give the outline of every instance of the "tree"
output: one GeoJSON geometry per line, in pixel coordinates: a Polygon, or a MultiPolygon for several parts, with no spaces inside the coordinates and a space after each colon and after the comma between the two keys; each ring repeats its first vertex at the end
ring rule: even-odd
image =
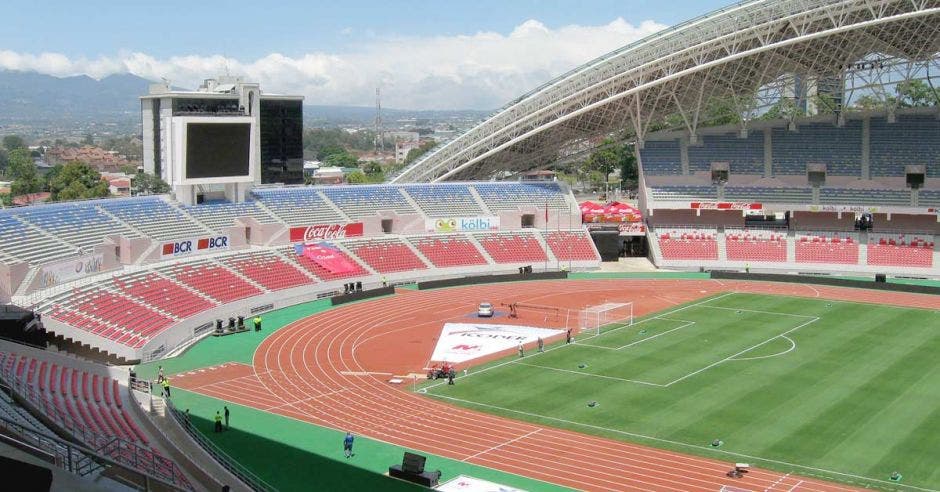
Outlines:
{"type": "Polygon", "coordinates": [[[638,171],[636,157],[633,145],[624,144],[620,149],[620,167],[621,189],[635,189],[638,182],[638,171]]]}
{"type": "Polygon", "coordinates": [[[43,180],[39,175],[35,164],[27,148],[18,148],[10,152],[9,156],[8,173],[13,182],[11,186],[11,193],[16,196],[39,192],[42,188],[43,184],[43,180]]]}
{"type": "Polygon", "coordinates": [[[356,167],[359,158],[345,151],[330,155],[324,160],[324,164],[329,167],[356,167]]]}
{"type": "Polygon", "coordinates": [[[144,172],[136,174],[132,179],[131,187],[137,195],[162,194],[170,192],[170,186],[158,176],[144,172]]]}
{"type": "Polygon", "coordinates": [[[585,163],[586,170],[600,172],[604,177],[605,182],[609,179],[609,175],[616,170],[620,168],[620,157],[618,154],[618,146],[610,139],[605,139],[601,145],[601,148],[592,153],[585,163]]]}
{"type": "Polygon", "coordinates": [[[51,201],[61,201],[107,197],[110,193],[108,183],[102,180],[99,172],[84,162],[75,161],[56,167],[50,174],[48,185],[51,201]]]}
{"type": "Polygon", "coordinates": [[[0,147],[0,176],[5,176],[7,173],[7,168],[9,160],[7,151],[0,147]]]}
{"type": "Polygon", "coordinates": [[[89,133],[83,137],[83,138],[81,142],[83,145],[93,145],[95,144],[93,135],[89,133]]]}
{"type": "Polygon", "coordinates": [[[364,184],[367,182],[367,178],[365,174],[360,170],[356,170],[348,174],[346,178],[348,184],[364,184]]]}
{"type": "Polygon", "coordinates": [[[853,107],[857,109],[864,110],[873,110],[881,108],[885,102],[883,100],[871,94],[866,94],[861,96],[854,102],[853,107]]]}
{"type": "Polygon", "coordinates": [[[8,135],[3,138],[3,147],[9,151],[27,147],[23,138],[17,135],[8,135]]]}
{"type": "Polygon", "coordinates": [[[898,83],[895,88],[899,107],[907,108],[912,107],[925,107],[935,105],[938,99],[938,95],[934,89],[922,80],[910,80],[898,83]]]}
{"type": "Polygon", "coordinates": [[[411,149],[406,156],[404,163],[406,165],[410,164],[428,152],[436,146],[436,141],[432,140],[428,140],[420,145],[419,147],[411,149]]]}

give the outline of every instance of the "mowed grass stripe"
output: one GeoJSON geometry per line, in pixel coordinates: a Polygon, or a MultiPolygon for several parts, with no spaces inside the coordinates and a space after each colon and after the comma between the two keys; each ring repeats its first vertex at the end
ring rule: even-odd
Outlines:
{"type": "MultiPolygon", "coordinates": [[[[784,462],[833,471],[829,478],[841,479],[837,473],[860,475],[883,481],[895,469],[904,474],[903,485],[940,490],[940,473],[936,458],[940,443],[940,315],[935,311],[813,299],[743,294],[710,299],[702,306],[692,306],[662,317],[695,320],[695,333],[682,329],[623,350],[593,349],[575,344],[525,359],[526,367],[512,362],[487,373],[464,379],[455,386],[433,388],[432,393],[528,413],[533,421],[546,422],[537,415],[565,420],[567,426],[599,434],[624,439],[621,432],[701,446],[697,452],[710,456],[707,444],[718,437],[726,443],[719,450],[778,461],[768,465],[784,471],[802,473],[780,462],[784,462]],[[751,342],[750,334],[765,333],[764,341],[816,316],[820,319],[787,335],[797,347],[784,355],[754,360],[727,360],[672,386],[658,387],[546,370],[528,364],[560,367],[610,376],[625,376],[641,360],[668,368],[648,368],[637,374],[666,376],[700,363],[693,370],[730,356],[723,330],[738,334],[737,340],[751,342]],[[704,333],[721,335],[722,343],[704,343],[704,333]],[[739,309],[779,313],[771,314],[735,312],[739,309]],[[598,401],[596,408],[587,407],[588,401],[598,401]],[[578,362],[587,362],[588,368],[577,368],[578,362]],[[638,358],[624,360],[627,353],[638,358]],[[727,307],[721,310],[704,306],[727,307]]],[[[779,337],[739,357],[776,354],[791,345],[779,337]]],[[[630,331],[635,338],[642,323],[617,332],[630,331]]]]}

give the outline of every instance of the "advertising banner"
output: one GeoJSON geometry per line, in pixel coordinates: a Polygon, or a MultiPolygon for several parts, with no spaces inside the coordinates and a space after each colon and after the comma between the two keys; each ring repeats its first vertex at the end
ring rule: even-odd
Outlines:
{"type": "Polygon", "coordinates": [[[322,224],[307,226],[291,227],[289,232],[290,238],[290,242],[312,242],[328,240],[340,239],[348,237],[359,237],[363,235],[364,228],[362,223],[350,223],[348,224],[322,224]]]}
{"type": "Polygon", "coordinates": [[[162,244],[161,249],[161,257],[164,258],[189,256],[194,254],[221,251],[229,249],[230,240],[229,236],[215,236],[199,238],[187,239],[162,244]]]}
{"type": "Polygon", "coordinates": [[[337,250],[325,245],[314,244],[312,245],[303,245],[303,255],[327,270],[332,273],[343,273],[352,272],[357,270],[356,266],[337,250]]]}
{"type": "Polygon", "coordinates": [[[103,262],[103,254],[93,254],[95,255],[84,256],[53,264],[44,266],[39,273],[40,277],[40,288],[46,288],[65,283],[88,275],[97,273],[101,271],[103,262]]]}
{"type": "Polygon", "coordinates": [[[691,202],[689,206],[693,209],[714,210],[759,210],[763,208],[761,203],[737,202],[691,202]]]}
{"type": "Polygon", "coordinates": [[[525,492],[524,490],[464,475],[460,475],[452,479],[437,487],[436,490],[440,492],[525,492]]]}
{"type": "Polygon", "coordinates": [[[514,325],[463,323],[445,323],[431,358],[431,361],[459,363],[517,347],[520,342],[524,344],[536,341],[538,337],[547,338],[564,332],[560,330],[514,325]]]}
{"type": "Polygon", "coordinates": [[[475,231],[483,231],[498,230],[500,225],[499,217],[460,217],[456,218],[434,218],[426,220],[427,232],[446,233],[450,232],[475,231]]]}

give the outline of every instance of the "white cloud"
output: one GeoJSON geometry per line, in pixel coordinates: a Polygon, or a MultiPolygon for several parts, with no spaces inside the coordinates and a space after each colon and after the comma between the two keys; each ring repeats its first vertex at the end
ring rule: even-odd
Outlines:
{"type": "Polygon", "coordinates": [[[95,78],[128,72],[153,80],[165,77],[177,86],[195,87],[204,79],[227,71],[261,83],[264,91],[303,94],[309,104],[368,105],[374,104],[374,87],[381,85],[384,107],[426,109],[495,108],[573,67],[666,27],[650,20],[635,25],[619,18],[607,24],[595,26],[572,25],[551,29],[536,20],[529,20],[517,26],[507,35],[491,32],[455,36],[370,38],[342,53],[313,52],[296,57],[273,53],[252,61],[244,61],[219,55],[209,56],[184,55],[161,59],[139,52],[124,52],[111,56],[72,59],[57,53],[31,54],[0,50],[0,68],[38,72],[58,76],[85,74],[95,78]]]}

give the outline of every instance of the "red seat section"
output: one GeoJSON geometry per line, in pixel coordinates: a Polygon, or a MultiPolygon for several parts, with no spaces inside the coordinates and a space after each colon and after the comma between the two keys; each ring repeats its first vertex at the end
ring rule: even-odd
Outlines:
{"type": "Polygon", "coordinates": [[[883,234],[869,233],[867,265],[929,268],[933,266],[934,243],[931,236],[915,234],[883,234]]]}
{"type": "Polygon", "coordinates": [[[266,253],[225,260],[225,263],[255,282],[272,291],[281,290],[315,283],[312,279],[301,271],[273,253],[266,253]]]}
{"type": "Polygon", "coordinates": [[[476,236],[479,242],[496,263],[511,263],[542,262],[547,261],[547,255],[541,244],[533,235],[526,233],[489,233],[476,236]]]}
{"type": "Polygon", "coordinates": [[[557,259],[561,261],[581,261],[600,260],[593,247],[592,241],[585,231],[551,231],[546,234],[545,238],[549,248],[557,259]]]}
{"type": "Polygon", "coordinates": [[[122,407],[122,401],[120,391],[120,387],[117,380],[113,380],[112,385],[113,392],[112,393],[117,407],[122,407]]]}
{"type": "Polygon", "coordinates": [[[801,263],[857,264],[859,253],[857,237],[852,233],[799,233],[796,238],[796,262],[801,263]]]}
{"type": "Polygon", "coordinates": [[[163,277],[155,273],[149,273],[142,276],[137,276],[126,279],[119,278],[114,280],[114,285],[128,295],[141,300],[147,305],[155,307],[180,318],[188,317],[213,307],[215,303],[195,294],[172,280],[163,277]]]}
{"type": "Polygon", "coordinates": [[[176,268],[173,274],[175,279],[221,302],[226,303],[261,294],[261,291],[232,272],[223,267],[209,264],[199,264],[195,265],[186,265],[176,268]]]}
{"type": "Polygon", "coordinates": [[[443,236],[441,237],[427,237],[411,239],[410,242],[436,267],[442,268],[449,267],[483,265],[488,263],[478,249],[471,241],[464,236],[443,236]]]}
{"type": "Polygon", "coordinates": [[[46,382],[47,372],[46,374],[47,367],[47,363],[43,360],[40,365],[38,378],[38,384],[41,391],[45,393],[46,386],[46,382]]]}
{"type": "Polygon", "coordinates": [[[356,255],[376,271],[382,273],[391,273],[426,269],[424,262],[406,245],[398,239],[391,239],[387,240],[370,240],[366,242],[353,242],[347,243],[347,247],[356,255]]]}
{"type": "Polygon", "coordinates": [[[726,245],[727,259],[733,261],[776,262],[787,262],[787,246],[786,235],[780,232],[759,230],[737,230],[727,229],[726,234],[726,245]]]}
{"type": "Polygon", "coordinates": [[[659,234],[659,244],[663,259],[672,260],[718,260],[718,247],[715,230],[704,230],[690,229],[688,230],[668,230],[659,234]]]}

